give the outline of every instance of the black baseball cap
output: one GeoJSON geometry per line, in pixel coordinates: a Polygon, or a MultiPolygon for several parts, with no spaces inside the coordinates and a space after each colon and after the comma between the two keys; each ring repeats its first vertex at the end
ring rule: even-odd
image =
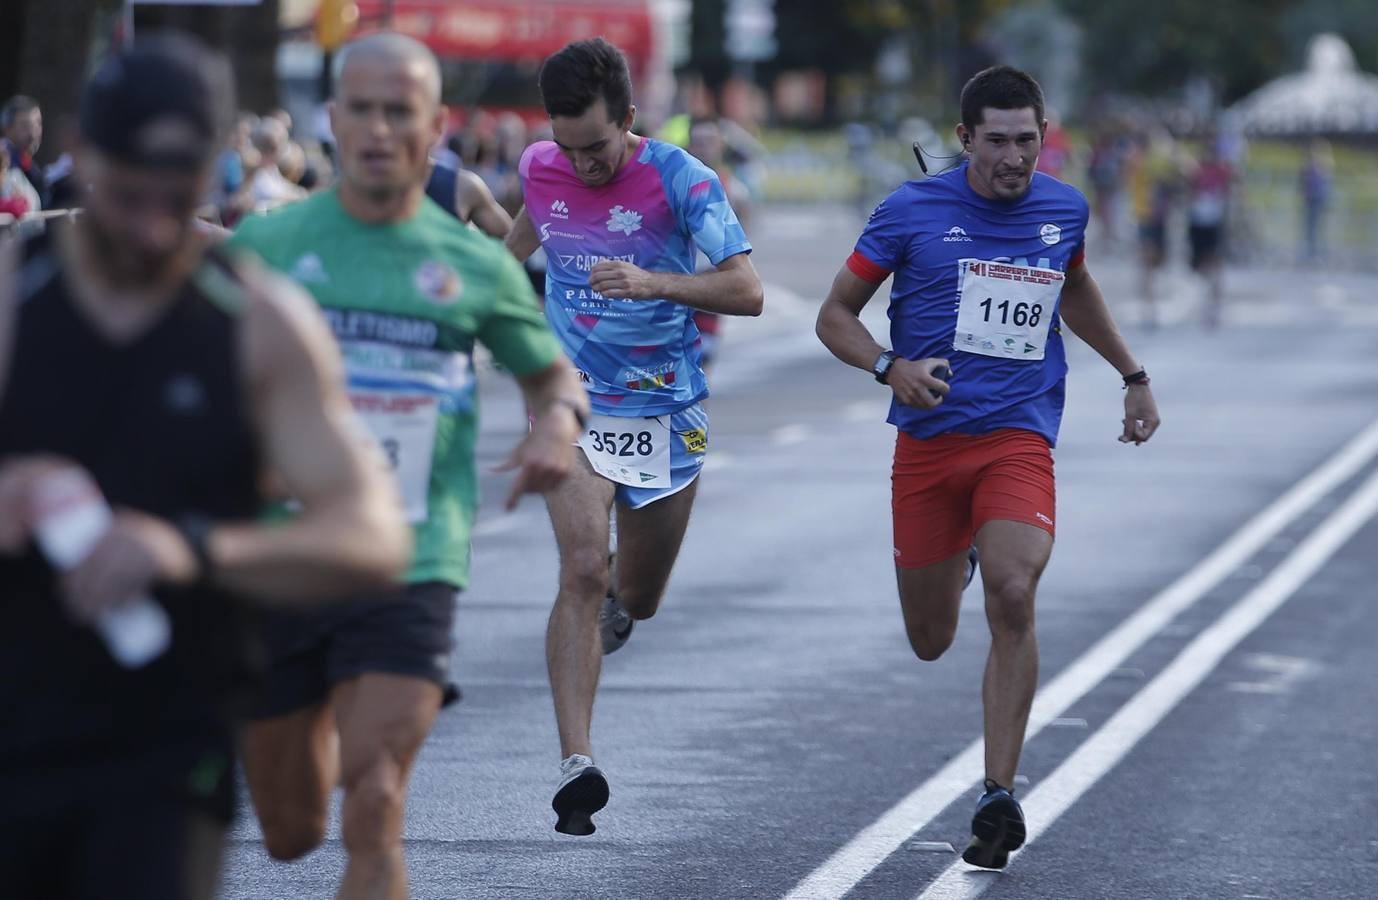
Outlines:
{"type": "Polygon", "coordinates": [[[107,58],[87,83],[82,96],[79,121],[81,136],[86,143],[118,161],[142,168],[198,170],[219,152],[234,110],[232,74],[226,58],[189,36],[173,31],[140,36],[131,46],[107,58]]]}

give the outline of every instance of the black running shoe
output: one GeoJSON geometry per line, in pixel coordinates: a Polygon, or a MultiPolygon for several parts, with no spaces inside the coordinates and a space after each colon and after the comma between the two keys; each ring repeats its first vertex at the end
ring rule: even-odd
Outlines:
{"type": "Polygon", "coordinates": [[[584,836],[593,834],[597,829],[590,817],[606,806],[610,794],[608,782],[602,772],[589,757],[575,753],[561,762],[562,779],[552,802],[552,807],[557,815],[555,831],[569,835],[584,836]]]}
{"type": "Polygon", "coordinates": [[[988,779],[984,782],[986,791],[978,801],[972,824],[973,838],[963,854],[963,860],[971,865],[991,869],[1002,869],[1007,865],[1009,854],[1022,846],[1026,838],[1026,828],[1021,807],[1013,797],[1011,791],[988,779]]]}

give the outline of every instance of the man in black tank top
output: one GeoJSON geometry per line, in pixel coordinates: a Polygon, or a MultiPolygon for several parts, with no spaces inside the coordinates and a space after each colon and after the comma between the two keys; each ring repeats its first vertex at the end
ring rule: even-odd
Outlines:
{"type": "Polygon", "coordinates": [[[479,175],[464,168],[456,155],[447,151],[432,155],[430,170],[425,187],[425,193],[448,213],[464,223],[473,225],[483,232],[499,239],[505,238],[511,227],[512,218],[498,202],[485,182],[479,175]]]}
{"type": "Polygon", "coordinates": [[[191,224],[232,106],[226,63],[190,40],[169,36],[141,42],[99,69],[83,95],[78,171],[89,187],[85,212],[74,224],[21,245],[0,245],[0,896],[15,897],[175,900],[213,895],[224,830],[233,810],[232,765],[237,689],[249,666],[237,634],[247,601],[280,608],[389,582],[408,561],[410,538],[380,459],[357,436],[333,339],[310,299],[282,279],[207,249],[191,224]],[[292,522],[271,528],[255,521],[268,475],[303,506],[292,522]]]}

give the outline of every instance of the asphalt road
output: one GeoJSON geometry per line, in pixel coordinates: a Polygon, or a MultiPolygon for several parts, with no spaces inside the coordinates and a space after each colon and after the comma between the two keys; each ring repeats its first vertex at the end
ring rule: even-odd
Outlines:
{"type": "MultiPolygon", "coordinates": [[[[501,514],[502,479],[491,475],[475,543],[474,578],[458,614],[457,670],[465,701],[441,716],[415,770],[405,833],[414,898],[940,898],[1369,898],[1378,896],[1378,613],[1378,534],[1366,480],[1378,470],[1378,430],[1336,465],[1328,462],[1378,417],[1378,299],[1372,277],[1256,270],[1231,273],[1225,327],[1210,333],[1195,324],[1199,287],[1180,269],[1168,273],[1163,327],[1138,328],[1129,266],[1090,258],[1153,381],[1166,424],[1147,446],[1117,444],[1121,396],[1114,371],[1073,341],[1068,409],[1057,453],[1059,536],[1038,600],[1043,689],[1018,788],[1035,835],[1003,874],[977,873],[958,863],[980,774],[965,764],[980,733],[979,684],[988,643],[977,585],[967,593],[957,644],[936,664],[916,661],[903,636],[890,563],[888,469],[894,430],[883,422],[887,394],[865,375],[835,363],[812,336],[812,312],[860,227],[845,209],[768,210],[755,224],[756,265],[770,286],[762,320],[732,321],[711,407],[710,455],[690,532],[661,613],[606,662],[594,725],[595,752],[613,787],[593,838],[556,835],[549,803],[560,761],[541,647],[556,574],[553,540],[539,500],[501,514]]],[[[227,859],[224,898],[329,898],[343,868],[336,822],[324,847],[292,866],[271,863],[244,808],[227,859]]],[[[524,427],[512,385],[487,378],[480,465],[494,465],[524,427]]],[[[883,328],[883,294],[866,320],[883,328]]]]}

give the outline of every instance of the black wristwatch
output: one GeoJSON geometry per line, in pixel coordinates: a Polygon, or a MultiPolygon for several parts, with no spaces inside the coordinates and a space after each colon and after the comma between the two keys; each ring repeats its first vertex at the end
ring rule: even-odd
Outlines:
{"type": "Polygon", "coordinates": [[[890,350],[885,350],[877,359],[873,365],[872,371],[876,381],[882,384],[888,384],[888,375],[895,361],[898,357],[897,354],[890,350]]]}
{"type": "Polygon", "coordinates": [[[214,574],[214,564],[209,551],[208,541],[209,535],[215,524],[211,519],[202,515],[193,513],[181,515],[173,523],[192,551],[198,566],[197,584],[209,584],[214,574]]]}

